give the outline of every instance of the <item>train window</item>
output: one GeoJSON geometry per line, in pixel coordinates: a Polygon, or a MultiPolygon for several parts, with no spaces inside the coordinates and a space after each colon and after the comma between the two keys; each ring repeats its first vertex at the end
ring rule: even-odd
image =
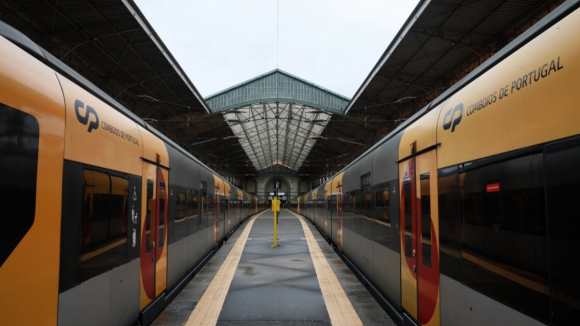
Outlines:
{"type": "Polygon", "coordinates": [[[187,198],[188,194],[182,190],[175,189],[176,194],[175,199],[175,209],[173,229],[174,231],[174,240],[172,241],[177,241],[183,238],[187,235],[187,222],[188,215],[187,198]]]}
{"type": "Polygon", "coordinates": [[[361,189],[365,189],[369,187],[370,187],[371,183],[371,173],[369,172],[360,177],[360,179],[361,189]]]}
{"type": "Polygon", "coordinates": [[[199,214],[199,197],[198,192],[199,191],[190,189],[187,198],[187,212],[188,218],[193,218],[198,217],[198,224],[201,223],[201,218],[199,214]]]}
{"type": "Polygon", "coordinates": [[[201,215],[199,213],[199,194],[198,190],[188,189],[186,198],[187,198],[186,204],[187,210],[186,216],[188,228],[187,234],[194,234],[200,230],[201,219],[201,215]]]}
{"type": "Polygon", "coordinates": [[[126,179],[115,176],[110,176],[111,180],[111,193],[110,197],[111,205],[110,207],[109,238],[125,237],[126,235],[128,211],[127,210],[127,201],[129,181],[126,179]]]}
{"type": "Polygon", "coordinates": [[[439,243],[441,250],[439,250],[440,260],[440,272],[456,280],[461,280],[460,267],[460,227],[461,223],[460,212],[460,194],[458,180],[458,168],[456,166],[438,170],[438,193],[439,223],[439,243]]]}
{"type": "Polygon", "coordinates": [[[83,184],[81,226],[81,278],[85,280],[111,268],[120,265],[126,261],[127,244],[127,220],[128,216],[127,207],[127,198],[129,183],[128,179],[112,175],[106,172],[84,169],[83,174],[83,184]]]}
{"type": "Polygon", "coordinates": [[[175,222],[181,221],[185,219],[188,214],[188,209],[186,203],[186,193],[182,192],[178,192],[175,198],[176,202],[175,203],[175,222]]]}
{"type": "Polygon", "coordinates": [[[541,153],[513,159],[473,169],[469,167],[465,172],[459,175],[459,181],[464,193],[462,214],[465,223],[461,225],[460,235],[461,243],[461,271],[463,281],[469,286],[518,310],[545,321],[549,320],[548,285],[548,249],[546,235],[546,227],[544,189],[541,181],[543,168],[541,153]]]}
{"type": "MultiPolygon", "coordinates": [[[[546,146],[544,159],[545,163],[545,171],[547,210],[549,218],[549,228],[548,233],[550,245],[549,247],[551,286],[552,325],[569,325],[580,320],[580,295],[578,291],[580,287],[580,279],[578,275],[578,269],[574,267],[580,256],[578,252],[580,245],[580,211],[575,204],[580,196],[580,138],[576,138],[546,146]]],[[[529,226],[533,229],[538,228],[534,225],[529,226]]],[[[534,220],[532,224],[538,224],[534,220]]]]}
{"type": "Polygon", "coordinates": [[[430,173],[426,173],[420,175],[420,193],[421,223],[421,240],[422,264],[431,268],[432,264],[431,225],[431,214],[430,191],[430,173]]]}
{"type": "Polygon", "coordinates": [[[390,205],[389,201],[390,191],[389,192],[390,187],[388,183],[385,187],[375,192],[375,208],[376,208],[380,209],[379,214],[379,218],[381,218],[386,221],[390,221],[390,217],[389,212],[390,205]]]}
{"type": "Polygon", "coordinates": [[[151,235],[152,216],[153,208],[153,191],[154,181],[148,178],[147,183],[147,188],[146,211],[146,219],[145,223],[146,231],[146,243],[145,245],[146,249],[146,253],[150,253],[152,250],[153,239],[151,235]]]}
{"type": "Polygon", "coordinates": [[[214,221],[213,222],[214,214],[214,198],[213,196],[208,194],[207,199],[207,210],[208,226],[211,225],[213,225],[214,221]]]}
{"type": "Polygon", "coordinates": [[[406,257],[413,258],[412,234],[412,198],[413,194],[411,192],[412,189],[411,184],[411,178],[405,178],[403,182],[404,211],[405,219],[405,238],[405,253],[406,257]]]}
{"type": "Polygon", "coordinates": [[[19,110],[0,104],[0,204],[3,216],[7,218],[3,221],[3,225],[0,229],[0,266],[4,263],[33,225],[36,209],[36,194],[39,134],[39,125],[35,117],[19,110]]]}
{"type": "Polygon", "coordinates": [[[159,241],[158,248],[160,248],[164,247],[165,239],[165,208],[166,192],[166,188],[165,183],[161,182],[160,181],[159,188],[160,191],[159,196],[159,231],[158,229],[159,241]]]}

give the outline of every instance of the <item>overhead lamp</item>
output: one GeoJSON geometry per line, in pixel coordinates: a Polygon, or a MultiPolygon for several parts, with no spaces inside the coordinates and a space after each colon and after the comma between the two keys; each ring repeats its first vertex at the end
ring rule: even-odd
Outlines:
{"type": "Polygon", "coordinates": [[[227,113],[242,113],[242,111],[235,109],[233,109],[226,112],[227,113]]]}
{"type": "Polygon", "coordinates": [[[228,123],[238,123],[242,122],[238,119],[228,119],[228,121],[227,119],[228,123]]]}
{"type": "Polygon", "coordinates": [[[307,113],[314,114],[318,114],[327,113],[326,111],[320,110],[313,110],[315,111],[311,111],[307,113]]]}
{"type": "Polygon", "coordinates": [[[224,139],[231,140],[238,140],[241,138],[238,136],[227,136],[229,137],[225,137],[224,139]]]}
{"type": "Polygon", "coordinates": [[[309,121],[314,124],[317,123],[321,123],[326,121],[327,120],[320,119],[317,119],[309,121]]]}

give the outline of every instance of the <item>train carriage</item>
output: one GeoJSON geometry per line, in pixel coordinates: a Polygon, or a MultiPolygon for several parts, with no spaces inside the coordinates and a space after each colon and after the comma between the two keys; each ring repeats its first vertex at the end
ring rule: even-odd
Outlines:
{"type": "Polygon", "coordinates": [[[0,22],[0,171],[1,205],[7,215],[0,239],[0,287],[6,299],[0,309],[4,323],[11,325],[119,325],[150,324],[155,317],[203,265],[227,237],[229,231],[259,209],[257,205],[243,212],[238,219],[231,219],[229,194],[240,192],[247,202],[257,202],[255,196],[243,193],[220,177],[188,153],[10,26],[0,22]]]}

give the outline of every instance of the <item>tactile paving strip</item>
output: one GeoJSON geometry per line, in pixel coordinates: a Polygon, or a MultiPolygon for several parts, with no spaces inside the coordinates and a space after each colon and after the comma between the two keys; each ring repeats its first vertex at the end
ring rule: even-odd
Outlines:
{"type": "Polygon", "coordinates": [[[253,217],[248,223],[232,249],[197,305],[185,324],[185,326],[215,326],[217,322],[232,281],[245,246],[248,236],[256,218],[262,215],[265,211],[253,217]]]}
{"type": "Polygon", "coordinates": [[[363,324],[343,289],[336,276],[332,270],[307,224],[301,216],[291,212],[299,219],[303,227],[310,253],[312,257],[317,276],[326,306],[333,326],[352,325],[363,325],[363,324]]]}

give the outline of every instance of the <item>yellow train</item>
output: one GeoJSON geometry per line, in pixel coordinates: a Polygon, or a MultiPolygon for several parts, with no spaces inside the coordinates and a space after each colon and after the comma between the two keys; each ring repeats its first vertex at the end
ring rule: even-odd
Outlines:
{"type": "Polygon", "coordinates": [[[394,320],[403,325],[577,325],[580,321],[580,278],[574,264],[580,259],[580,210],[573,204],[580,199],[580,107],[575,97],[580,93],[580,1],[567,1],[357,159],[325,184],[297,199],[295,209],[313,222],[369,285],[394,320]]]}
{"type": "Polygon", "coordinates": [[[233,186],[55,58],[8,25],[0,21],[0,179],[2,218],[0,242],[0,292],[3,298],[0,308],[1,325],[122,325],[149,324],[238,225],[246,218],[264,208],[265,203],[233,186]]]}

